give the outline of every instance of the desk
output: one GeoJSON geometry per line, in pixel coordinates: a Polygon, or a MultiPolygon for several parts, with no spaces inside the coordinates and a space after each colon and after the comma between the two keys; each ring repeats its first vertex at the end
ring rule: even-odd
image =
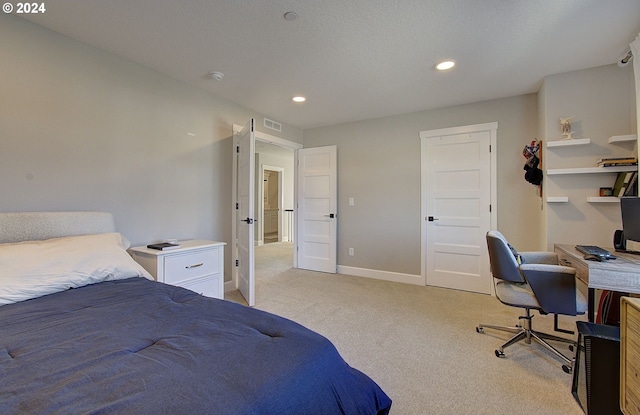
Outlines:
{"type": "Polygon", "coordinates": [[[640,255],[628,254],[615,252],[614,248],[602,247],[613,253],[618,259],[600,262],[596,261],[588,261],[583,259],[584,254],[576,250],[574,245],[560,244],[554,244],[554,251],[558,254],[559,264],[574,267],[578,279],[588,286],[588,318],[590,322],[594,322],[595,289],[609,290],[614,291],[640,294],[640,255]]]}

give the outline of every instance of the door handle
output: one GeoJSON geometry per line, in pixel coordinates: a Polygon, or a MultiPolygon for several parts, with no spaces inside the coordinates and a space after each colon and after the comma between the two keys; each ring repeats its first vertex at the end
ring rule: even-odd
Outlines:
{"type": "Polygon", "coordinates": [[[248,219],[243,219],[240,221],[246,222],[248,224],[253,224],[254,220],[250,218],[246,218],[248,219]]]}
{"type": "Polygon", "coordinates": [[[323,215],[326,217],[333,218],[335,217],[335,214],[331,213],[327,215],[323,215]]]}
{"type": "Polygon", "coordinates": [[[429,220],[430,222],[440,220],[437,218],[432,217],[434,216],[428,216],[427,218],[428,222],[429,220]]]}

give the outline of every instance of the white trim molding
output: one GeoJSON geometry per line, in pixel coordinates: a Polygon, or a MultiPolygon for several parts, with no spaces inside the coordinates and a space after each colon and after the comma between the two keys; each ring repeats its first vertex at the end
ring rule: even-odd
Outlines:
{"type": "Polygon", "coordinates": [[[337,267],[337,272],[340,274],[350,275],[355,276],[395,282],[404,283],[415,285],[424,285],[423,279],[421,275],[417,275],[393,272],[362,268],[339,265],[337,267]]]}

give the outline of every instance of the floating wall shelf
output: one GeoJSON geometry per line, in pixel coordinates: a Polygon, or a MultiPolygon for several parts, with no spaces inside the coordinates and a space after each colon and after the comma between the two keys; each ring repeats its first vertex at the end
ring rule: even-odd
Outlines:
{"type": "Polygon", "coordinates": [[[630,142],[637,141],[637,135],[633,134],[631,135],[625,135],[613,136],[608,139],[608,143],[630,142]]]}
{"type": "Polygon", "coordinates": [[[547,148],[554,147],[568,146],[585,145],[590,144],[591,140],[590,138],[583,138],[581,139],[568,139],[553,141],[547,141],[546,144],[547,148]]]}
{"type": "Polygon", "coordinates": [[[557,196],[555,197],[547,197],[546,201],[548,202],[546,203],[565,203],[569,201],[568,197],[566,196],[557,196]]]}
{"type": "Polygon", "coordinates": [[[638,168],[637,164],[632,166],[622,166],[600,167],[573,168],[547,169],[546,173],[550,175],[582,174],[603,173],[610,173],[632,171],[636,171],[638,168]]]}
{"type": "Polygon", "coordinates": [[[592,203],[619,203],[619,200],[620,201],[618,197],[601,197],[595,196],[597,197],[589,197],[587,198],[587,202],[592,203]]]}

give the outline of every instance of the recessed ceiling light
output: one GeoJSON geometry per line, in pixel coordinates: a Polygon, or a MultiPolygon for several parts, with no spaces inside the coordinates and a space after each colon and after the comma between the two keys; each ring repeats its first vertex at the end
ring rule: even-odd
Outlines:
{"type": "Polygon", "coordinates": [[[296,96],[292,98],[293,101],[297,103],[301,103],[306,101],[306,98],[302,96],[296,96]]]}
{"type": "Polygon", "coordinates": [[[437,69],[441,71],[447,70],[452,68],[455,66],[455,62],[450,60],[446,61],[444,61],[439,63],[435,66],[436,68],[437,69]]]}

